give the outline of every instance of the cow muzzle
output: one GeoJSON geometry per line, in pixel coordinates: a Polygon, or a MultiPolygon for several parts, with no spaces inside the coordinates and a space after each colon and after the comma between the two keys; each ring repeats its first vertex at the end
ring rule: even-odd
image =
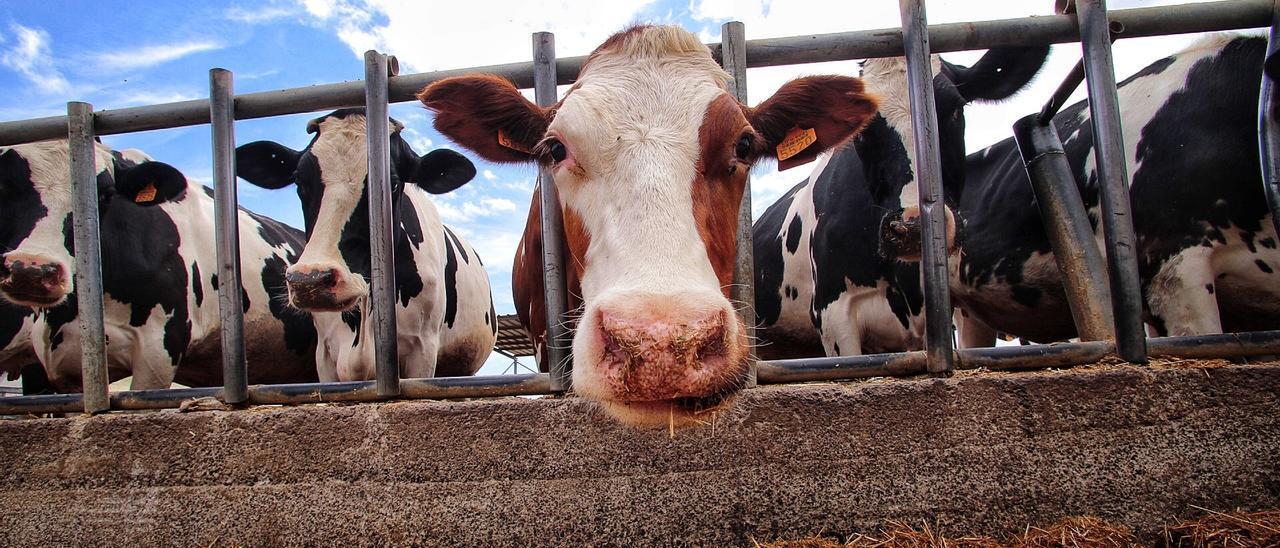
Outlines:
{"type": "Polygon", "coordinates": [[[323,265],[295,265],[286,271],[285,278],[288,288],[290,303],[297,308],[312,311],[346,311],[352,308],[367,295],[367,284],[359,277],[344,269],[323,265]]]}
{"type": "Polygon", "coordinates": [[[746,384],[748,350],[741,325],[726,301],[718,306],[690,306],[678,298],[661,298],[637,305],[608,305],[596,307],[579,327],[578,338],[585,338],[584,344],[575,344],[575,384],[576,391],[602,402],[621,421],[637,426],[686,425],[704,421],[699,418],[717,409],[746,384]]]}
{"type": "Polygon", "coordinates": [[[34,308],[46,308],[54,306],[62,302],[72,290],[67,270],[61,262],[36,255],[21,253],[10,253],[0,260],[0,294],[13,303],[34,308]]]}
{"type": "MultiPolygon", "coordinates": [[[[908,262],[919,261],[922,255],[923,231],[922,224],[924,220],[919,207],[911,206],[894,215],[889,215],[883,221],[881,230],[882,250],[885,256],[908,262]]],[[[947,254],[954,250],[956,229],[954,215],[949,207],[943,206],[946,223],[945,237],[947,254]]]]}

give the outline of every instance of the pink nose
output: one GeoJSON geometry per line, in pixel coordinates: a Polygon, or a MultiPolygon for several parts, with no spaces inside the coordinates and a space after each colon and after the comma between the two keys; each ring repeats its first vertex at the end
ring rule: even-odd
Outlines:
{"type": "Polygon", "coordinates": [[[730,341],[725,312],[721,310],[679,317],[663,317],[649,318],[618,314],[603,309],[600,314],[599,330],[602,342],[601,372],[606,389],[619,401],[647,401],[704,397],[724,391],[727,384],[732,384],[738,364],[730,358],[730,341]]]}
{"type": "Polygon", "coordinates": [[[344,303],[339,303],[335,290],[343,280],[342,274],[335,268],[319,268],[309,269],[305,267],[287,270],[285,277],[293,303],[300,308],[325,310],[338,308],[344,303]]]}
{"type": "Polygon", "coordinates": [[[0,290],[12,300],[23,302],[41,304],[52,304],[64,297],[67,274],[63,266],[55,262],[47,262],[21,258],[6,257],[0,264],[0,290]]]}

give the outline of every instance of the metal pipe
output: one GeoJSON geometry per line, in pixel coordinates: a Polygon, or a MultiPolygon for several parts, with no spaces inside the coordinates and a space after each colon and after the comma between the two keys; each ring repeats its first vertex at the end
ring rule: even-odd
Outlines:
{"type": "Polygon", "coordinates": [[[235,144],[234,123],[233,74],[228,70],[216,68],[210,70],[210,97],[215,213],[215,230],[219,279],[224,281],[218,288],[224,396],[227,404],[241,404],[247,400],[247,379],[244,337],[242,280],[239,247],[238,207],[234,155],[235,144]]]}
{"type": "MultiPolygon", "coordinates": [[[[1266,199],[1272,216],[1273,227],[1280,235],[1280,119],[1280,105],[1276,105],[1280,98],[1276,91],[1276,85],[1264,70],[1259,95],[1259,138],[1260,158],[1266,199]]],[[[1265,60],[1280,51],[1280,1],[1272,5],[1274,9],[1265,60]]]]}
{"type": "Polygon", "coordinates": [[[1039,115],[1028,115],[1015,122],[1013,130],[1039,209],[1041,218],[1063,280],[1064,288],[1079,337],[1084,341],[1114,340],[1113,319],[1103,259],[1099,250],[1078,188],[1056,129],[1052,124],[1041,125],[1039,115]]]}
{"type": "MultiPolygon", "coordinates": [[[[757,321],[754,306],[755,299],[754,288],[751,181],[749,174],[746,178],[738,215],[738,224],[736,234],[736,254],[731,297],[748,340],[755,341],[755,326],[757,321]]],[[[746,40],[744,23],[732,20],[722,25],[722,48],[720,54],[721,65],[732,78],[729,84],[729,91],[741,104],[748,105],[746,40]]],[[[754,344],[753,347],[747,385],[755,385],[756,379],[754,344]]]]}
{"type": "MultiPolygon", "coordinates": [[[[570,352],[571,342],[568,325],[567,289],[565,271],[565,250],[562,213],[554,178],[543,169],[539,169],[540,218],[545,309],[546,335],[546,354],[552,389],[558,392],[568,390],[571,385],[572,357],[570,352]]],[[[549,107],[557,102],[555,42],[553,32],[540,32],[532,34],[533,62],[533,78],[535,85],[535,102],[542,107],[549,107]]]]}
{"type": "MultiPolygon", "coordinates": [[[[1120,10],[1111,13],[1111,19],[1124,25],[1123,38],[1265,27],[1271,25],[1271,0],[1224,0],[1226,1],[1120,10]]],[[[747,42],[748,67],[752,68],[903,55],[901,29],[893,28],[751,40],[747,42]]],[[[1074,15],[1050,15],[1015,19],[936,25],[929,28],[933,53],[983,49],[999,46],[1035,46],[1078,41],[1074,15]]],[[[238,120],[320,111],[363,104],[361,82],[344,82],[245,94],[236,98],[238,120]]],[[[202,99],[102,111],[96,115],[96,133],[103,135],[197,125],[210,122],[208,100],[202,99]]],[[[512,81],[518,88],[532,88],[532,63],[524,62],[437,71],[390,78],[389,100],[393,103],[413,101],[416,93],[430,83],[450,77],[474,73],[494,74],[512,81]]],[[[0,123],[0,146],[62,137],[67,124],[64,115],[0,123]]],[[[560,85],[574,82],[586,57],[578,56],[558,59],[555,78],[560,85]]],[[[708,44],[718,58],[721,44],[708,44]]]]}
{"type": "MultiPolygon", "coordinates": [[[[765,361],[758,362],[760,384],[770,384],[857,379],[870,377],[919,375],[927,372],[925,352],[913,352],[842,357],[765,361]]],[[[1111,353],[1114,345],[1107,341],[1096,341],[956,350],[958,368],[1021,371],[1094,363],[1111,353]]],[[[409,379],[402,381],[402,399],[444,399],[553,394],[549,374],[537,374],[409,379]]],[[[1280,353],[1280,330],[1258,332],[1150,339],[1151,356],[1180,359],[1225,359],[1274,356],[1280,353]]],[[[372,401],[378,399],[374,381],[273,385],[250,385],[248,403],[285,405],[339,401],[372,401]]],[[[158,409],[178,407],[194,398],[219,397],[221,388],[190,388],[192,389],[131,391],[111,393],[112,407],[116,409],[158,409]]],[[[82,408],[82,394],[0,397],[0,415],[80,412],[82,408]]]]}
{"type": "Polygon", "coordinates": [[[1129,186],[1117,92],[1109,35],[1107,13],[1104,0],[1078,0],[1077,7],[1093,134],[1096,166],[1103,213],[1102,217],[1109,267],[1117,350],[1120,356],[1133,363],[1146,363],[1145,329],[1142,318],[1142,295],[1137,263],[1136,237],[1132,221],[1129,199],[1129,186]]]}
{"type": "Polygon", "coordinates": [[[70,162],[70,178],[74,195],[73,210],[73,242],[75,249],[75,264],[74,279],[81,352],[82,386],[85,404],[84,409],[87,413],[97,413],[109,410],[108,384],[103,313],[103,290],[99,222],[99,203],[94,126],[92,105],[81,102],[68,102],[67,107],[67,133],[70,162]]]}
{"type": "Polygon", "coordinates": [[[912,121],[916,181],[919,193],[922,249],[921,267],[925,286],[925,307],[926,325],[925,348],[928,355],[928,371],[934,374],[950,374],[954,368],[951,309],[947,263],[948,248],[945,204],[943,199],[936,113],[926,14],[922,0],[900,0],[900,4],[912,121]]]}
{"type": "MultiPolygon", "coordinates": [[[[394,213],[391,198],[388,101],[387,96],[388,62],[386,56],[374,50],[365,52],[365,79],[366,133],[368,160],[367,190],[368,194],[371,274],[371,284],[368,309],[374,341],[377,387],[377,395],[384,398],[397,396],[400,392],[400,377],[396,320],[396,285],[393,234],[394,213]]],[[[418,359],[431,359],[435,357],[418,357],[418,359]]],[[[433,367],[429,376],[435,375],[433,367]]]]}

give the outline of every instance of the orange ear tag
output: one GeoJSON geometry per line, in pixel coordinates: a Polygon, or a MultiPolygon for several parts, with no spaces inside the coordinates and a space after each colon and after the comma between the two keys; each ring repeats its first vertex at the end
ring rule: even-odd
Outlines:
{"type": "Polygon", "coordinates": [[[527,148],[512,140],[501,130],[499,130],[497,138],[500,145],[506,148],[527,154],[531,154],[531,151],[527,148]]]}
{"type": "Polygon", "coordinates": [[[777,158],[779,165],[779,170],[786,170],[806,162],[789,162],[788,160],[802,152],[818,141],[815,130],[811,128],[805,129],[796,127],[787,132],[781,143],[776,146],[777,158]]]}
{"type": "Polygon", "coordinates": [[[154,183],[150,182],[138,192],[135,198],[135,203],[139,203],[139,204],[152,202],[156,198],[157,190],[154,183]]]}

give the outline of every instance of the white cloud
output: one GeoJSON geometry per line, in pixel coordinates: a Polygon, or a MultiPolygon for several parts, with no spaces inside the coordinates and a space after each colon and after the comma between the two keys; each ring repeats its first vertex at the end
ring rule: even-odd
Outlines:
{"type": "Polygon", "coordinates": [[[406,73],[513,62],[531,58],[531,33],[550,30],[556,34],[556,46],[559,56],[586,54],[606,37],[632,21],[652,0],[619,0],[586,4],[564,0],[552,2],[423,2],[412,0],[300,0],[311,16],[330,26],[358,57],[371,47],[397,56],[406,73]]]}
{"type": "Polygon", "coordinates": [[[195,40],[170,44],[161,44],[94,54],[90,56],[91,62],[98,66],[114,70],[127,70],[150,67],[166,63],[196,53],[219,49],[224,46],[216,42],[207,40],[195,40]]]}
{"type": "Polygon", "coordinates": [[[498,177],[492,170],[488,169],[484,169],[482,172],[482,176],[487,180],[492,181],[496,180],[498,177]]]}
{"type": "Polygon", "coordinates": [[[0,55],[0,63],[20,74],[35,86],[41,93],[60,94],[68,92],[71,86],[68,81],[55,66],[52,55],[49,35],[45,30],[14,24],[11,28],[17,43],[6,49],[0,55]]]}
{"type": "Polygon", "coordinates": [[[259,24],[274,21],[292,16],[299,15],[298,10],[283,6],[262,6],[250,8],[234,6],[224,11],[224,16],[229,20],[236,22],[248,24],[259,24]]]}
{"type": "Polygon", "coordinates": [[[442,219],[448,223],[464,223],[472,221],[478,218],[491,217],[504,213],[516,212],[516,204],[508,199],[491,196],[485,196],[475,200],[469,200],[457,202],[453,201],[437,200],[436,205],[442,219]]]}

